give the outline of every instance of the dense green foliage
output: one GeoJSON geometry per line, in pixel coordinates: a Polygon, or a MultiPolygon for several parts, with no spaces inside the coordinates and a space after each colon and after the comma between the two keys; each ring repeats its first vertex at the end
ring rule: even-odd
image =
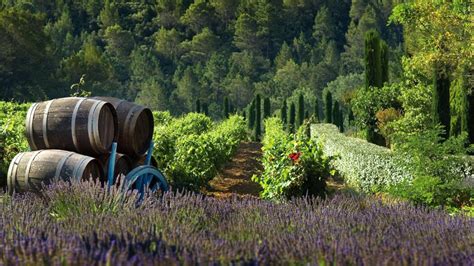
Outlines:
{"type": "Polygon", "coordinates": [[[195,110],[196,98],[209,105],[209,114],[215,119],[224,117],[224,97],[238,110],[248,106],[256,93],[271,97],[272,101],[280,102],[298,89],[307,88],[320,98],[326,84],[341,75],[363,72],[364,36],[367,31],[376,28],[388,43],[391,52],[403,41],[400,26],[386,24],[395,0],[374,1],[326,0],[316,1],[232,1],[220,0],[198,1],[123,1],[119,0],[43,1],[1,0],[0,4],[0,99],[7,100],[11,99],[32,101],[69,95],[69,88],[83,77],[82,89],[96,95],[109,95],[136,101],[157,110],[169,110],[175,115],[195,110]]]}
{"type": "Polygon", "coordinates": [[[299,128],[297,134],[288,134],[285,130],[282,121],[278,118],[270,118],[265,121],[265,134],[263,140],[263,152],[262,163],[264,167],[263,173],[259,176],[254,176],[253,180],[259,183],[263,189],[261,196],[265,198],[275,199],[282,198],[290,198],[295,196],[312,195],[324,195],[326,186],[325,181],[331,174],[330,162],[332,158],[323,154],[321,145],[307,137],[305,127],[310,126],[306,124],[299,128]]]}

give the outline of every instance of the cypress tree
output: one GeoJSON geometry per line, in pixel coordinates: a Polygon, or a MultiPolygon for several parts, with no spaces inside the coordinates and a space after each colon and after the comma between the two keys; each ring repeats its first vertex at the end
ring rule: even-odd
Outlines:
{"type": "Polygon", "coordinates": [[[350,126],[355,119],[354,116],[354,114],[351,108],[349,110],[348,121],[350,126]]]}
{"type": "Polygon", "coordinates": [[[202,103],[202,109],[203,113],[207,116],[209,116],[208,104],[206,103],[202,103]]]}
{"type": "Polygon", "coordinates": [[[259,94],[257,94],[255,104],[255,113],[256,117],[255,118],[255,122],[254,137],[255,141],[259,141],[260,140],[261,130],[261,123],[262,119],[261,110],[261,98],[259,94]]]}
{"type": "Polygon", "coordinates": [[[452,82],[450,90],[451,95],[450,96],[451,119],[450,122],[450,136],[457,136],[464,132],[469,133],[468,122],[468,110],[469,108],[467,94],[467,88],[465,80],[465,74],[463,70],[456,72],[456,79],[452,82]]]}
{"type": "Polygon", "coordinates": [[[332,123],[332,96],[331,92],[327,91],[325,97],[325,123],[332,123]]]}
{"type": "Polygon", "coordinates": [[[197,113],[201,113],[201,104],[199,99],[196,100],[195,112],[197,113]]]}
{"type": "Polygon", "coordinates": [[[317,98],[316,97],[314,108],[314,114],[315,118],[318,122],[320,121],[319,110],[319,102],[317,98]]]}
{"type": "Polygon", "coordinates": [[[224,117],[227,118],[229,117],[229,111],[230,113],[229,106],[230,108],[229,104],[229,100],[228,97],[225,97],[224,100],[223,108],[224,110],[224,117]]]}
{"type": "Polygon", "coordinates": [[[381,52],[381,80],[382,84],[390,82],[389,81],[389,48],[386,42],[385,41],[381,41],[380,54],[381,52]]]}
{"type": "Polygon", "coordinates": [[[449,104],[450,96],[450,92],[449,88],[450,86],[450,82],[446,72],[441,70],[436,64],[434,71],[434,80],[433,103],[433,115],[435,123],[440,123],[444,128],[445,132],[441,136],[446,139],[450,131],[450,102],[449,104]]]}
{"type": "Polygon", "coordinates": [[[467,88],[468,90],[467,102],[468,108],[468,118],[467,116],[468,130],[469,142],[474,145],[474,86],[471,85],[471,86],[467,88]]]}
{"type": "Polygon", "coordinates": [[[338,112],[339,116],[338,115],[339,126],[340,132],[344,132],[344,115],[342,107],[341,107],[338,112]]]}
{"type": "Polygon", "coordinates": [[[304,95],[302,94],[300,94],[298,100],[297,120],[297,127],[299,127],[303,124],[304,120],[305,113],[304,100],[304,95]]]}
{"type": "Polygon", "coordinates": [[[332,117],[333,124],[335,124],[338,128],[340,127],[339,114],[339,105],[338,101],[335,101],[333,106],[332,117]]]}
{"type": "Polygon", "coordinates": [[[292,134],[295,130],[295,125],[296,111],[295,104],[292,102],[290,106],[290,110],[289,125],[289,130],[292,134]]]}
{"type": "MultiPolygon", "coordinates": [[[[380,37],[377,31],[371,30],[366,33],[365,40],[365,85],[366,89],[373,88],[378,88],[382,87],[384,82],[388,82],[388,47],[386,43],[380,40],[380,37]]],[[[374,118],[367,124],[367,141],[380,145],[385,145],[386,142],[382,135],[378,134],[375,116],[375,113],[369,113],[370,117],[374,118]]]]}
{"type": "Polygon", "coordinates": [[[383,84],[382,79],[382,75],[380,39],[379,35],[376,31],[372,30],[366,33],[365,40],[365,88],[374,87],[382,87],[383,84]]]}
{"type": "Polygon", "coordinates": [[[248,127],[253,130],[255,123],[255,114],[255,99],[253,99],[248,112],[249,112],[249,120],[248,127]]]}
{"type": "Polygon", "coordinates": [[[280,116],[284,126],[287,124],[287,104],[286,99],[284,99],[282,105],[282,107],[280,111],[280,116]]]}
{"type": "Polygon", "coordinates": [[[271,113],[271,103],[269,98],[268,97],[264,99],[263,109],[264,109],[263,115],[263,119],[268,118],[266,117],[270,117],[271,113]]]}

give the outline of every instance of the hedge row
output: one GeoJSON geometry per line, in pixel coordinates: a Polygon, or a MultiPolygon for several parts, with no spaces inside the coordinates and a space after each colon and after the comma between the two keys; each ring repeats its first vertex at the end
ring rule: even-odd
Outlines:
{"type": "Polygon", "coordinates": [[[393,155],[389,149],[369,143],[364,140],[356,138],[348,137],[341,133],[335,125],[331,124],[313,124],[311,127],[311,137],[321,142],[323,146],[324,153],[329,156],[336,156],[336,160],[333,163],[335,168],[338,172],[345,180],[349,184],[367,192],[376,191],[382,188],[397,184],[405,180],[409,181],[413,179],[413,176],[408,169],[401,164],[393,155]]]}

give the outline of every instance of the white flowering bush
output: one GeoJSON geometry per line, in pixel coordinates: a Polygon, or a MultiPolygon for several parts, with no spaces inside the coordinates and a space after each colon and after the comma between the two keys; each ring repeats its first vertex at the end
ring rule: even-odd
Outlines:
{"type": "Polygon", "coordinates": [[[409,181],[413,179],[413,174],[397,160],[389,149],[369,143],[364,140],[345,136],[344,134],[340,133],[336,126],[332,124],[313,124],[311,127],[311,137],[320,141],[323,145],[323,151],[328,156],[336,156],[336,160],[333,161],[334,167],[347,183],[360,189],[367,192],[380,190],[382,188],[388,187],[404,181],[409,181]]]}

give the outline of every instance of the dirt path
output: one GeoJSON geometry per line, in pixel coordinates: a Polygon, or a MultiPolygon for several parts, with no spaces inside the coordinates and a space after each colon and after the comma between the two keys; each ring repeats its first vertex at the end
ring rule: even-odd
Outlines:
{"type": "Polygon", "coordinates": [[[261,154],[261,144],[257,142],[242,142],[232,160],[225,165],[222,170],[220,170],[218,174],[210,183],[210,188],[206,191],[204,193],[210,196],[219,197],[217,198],[229,197],[235,194],[241,196],[253,196],[258,197],[259,193],[261,189],[260,185],[252,181],[251,178],[254,174],[259,174],[262,169],[262,166],[260,162],[261,154]]]}

